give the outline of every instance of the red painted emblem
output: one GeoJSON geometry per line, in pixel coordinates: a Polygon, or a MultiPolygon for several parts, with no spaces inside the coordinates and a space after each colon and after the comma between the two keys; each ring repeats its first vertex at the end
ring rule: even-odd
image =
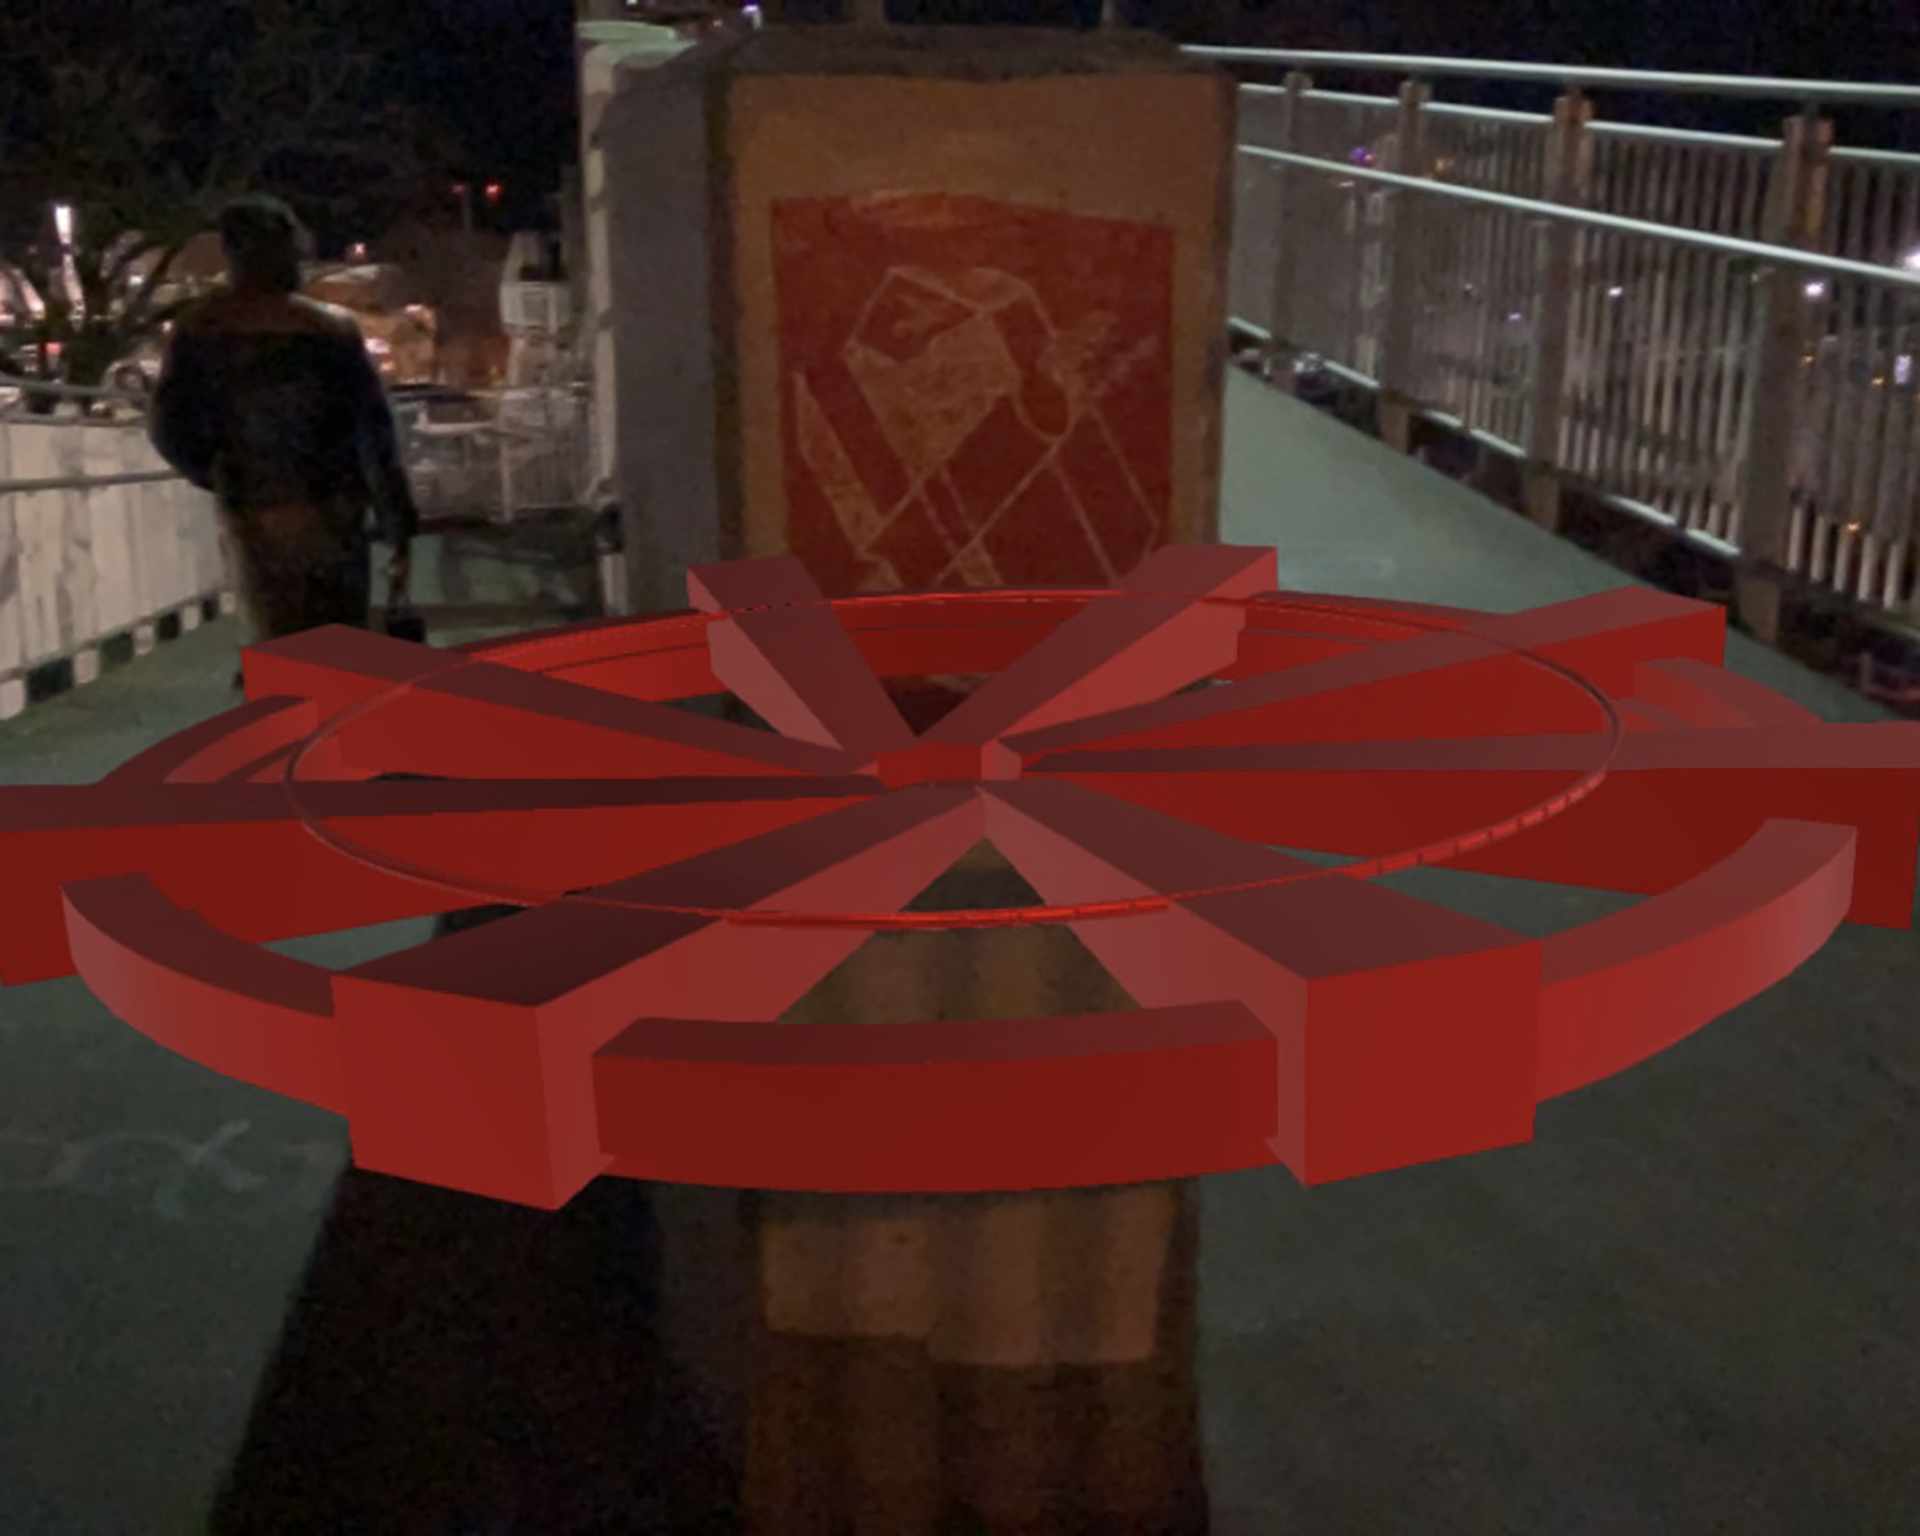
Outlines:
{"type": "Polygon", "coordinates": [[[773,214],[789,548],[830,592],[1114,581],[1171,538],[1174,231],[1170,226],[1097,218],[943,193],[903,196],[780,201],[773,214]]]}
{"type": "Polygon", "coordinates": [[[1113,589],[872,594],[826,601],[792,558],[700,568],[690,578],[696,612],[589,625],[444,651],[337,627],[257,647],[245,659],[250,703],[154,748],[97,784],[0,789],[0,978],[12,986],[76,972],[119,1017],[183,1056],[346,1115],[359,1166],[509,1200],[554,1207],[599,1175],[822,1191],[1000,1190],[1133,1182],[1280,1162],[1313,1184],[1529,1141],[1538,1104],[1639,1062],[1775,983],[1815,953],[1841,921],[1907,927],[1920,831],[1920,725],[1833,725],[1722,669],[1723,612],[1634,587],[1503,616],[1277,592],[1274,552],[1189,544],[1157,552],[1113,589]],[[1140,1006],[1111,1014],[968,1022],[796,1024],[782,1016],[877,930],[1068,924],[1140,1006]],[[1376,877],[1425,864],[1637,894],[1645,900],[1560,934],[1526,935],[1417,898],[1376,877]],[[497,901],[526,908],[499,922],[332,973],[259,946],[278,940],[497,901]],[[1025,877],[1045,905],[991,912],[909,909],[938,877],[985,838],[1025,877]],[[951,715],[916,732],[888,700],[882,680],[930,672],[990,674],[951,715]],[[766,728],[712,720],[672,704],[726,690],[749,703],[766,728]]]}

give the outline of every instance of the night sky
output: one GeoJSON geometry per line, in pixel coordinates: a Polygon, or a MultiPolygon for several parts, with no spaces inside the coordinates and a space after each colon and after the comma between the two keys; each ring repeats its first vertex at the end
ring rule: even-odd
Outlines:
{"type": "MultiPolygon", "coordinates": [[[[1707,72],[1920,81],[1920,0],[1534,0],[1274,0],[1246,5],[1243,41],[1707,72]]],[[[506,182],[511,214],[532,216],[576,152],[571,0],[414,0],[383,19],[403,32],[408,46],[393,62],[390,89],[415,99],[446,125],[460,175],[506,182]]],[[[1789,109],[1779,104],[1692,103],[1677,98],[1612,99],[1602,101],[1603,112],[1689,126],[1768,132],[1789,109]]],[[[1884,147],[1920,149],[1920,114],[1879,112],[1842,116],[1841,138],[1884,147]]],[[[1202,0],[1133,0],[1136,15],[1155,10],[1168,29],[1192,36],[1211,8],[1202,0]]],[[[1540,93],[1473,90],[1449,83],[1442,94],[1492,105],[1542,106],[1540,93]]]]}
{"type": "Polygon", "coordinates": [[[543,195],[557,190],[560,172],[577,154],[572,7],[568,0],[413,0],[398,8],[409,46],[392,70],[393,87],[445,122],[468,163],[446,167],[478,181],[496,177],[506,184],[515,211],[529,213],[543,195]]]}

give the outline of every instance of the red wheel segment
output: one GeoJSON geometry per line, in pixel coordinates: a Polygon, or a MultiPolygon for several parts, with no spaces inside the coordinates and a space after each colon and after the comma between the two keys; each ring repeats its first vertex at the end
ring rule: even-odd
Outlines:
{"type": "Polygon", "coordinates": [[[1657,1051],[1792,970],[1844,919],[1906,925],[1920,822],[1920,727],[1829,727],[1720,670],[1721,614],[1638,589],[1503,617],[1275,593],[1271,553],[1195,546],[1158,555],[1114,592],[922,594],[825,602],[790,561],[711,568],[694,577],[695,612],[434,653],[356,632],[323,632],[249,654],[250,705],[149,752],[97,786],[0,792],[0,853],[11,876],[0,972],[9,984],[77,970],[129,1023],[217,1069],[346,1113],[362,1165],[505,1198],[553,1206],[599,1172],[771,1187],[977,1189],[1123,1181],[1280,1161],[1313,1183],[1529,1139],[1534,1104],[1657,1051]],[[1106,1017],[823,1029],[770,1023],[882,924],[1069,921],[1143,1007],[1106,1017]],[[1412,900],[1363,875],[1442,856],[1454,866],[1638,892],[1649,899],[1614,918],[1539,942],[1412,900]],[[503,898],[529,905],[520,916],[332,976],[257,949],[258,942],[503,898]],[[1054,907],[992,915],[901,913],[899,909],[984,834],[1054,907]],[[876,679],[914,673],[995,673],[966,706],[915,739],[876,679]],[[727,689],[777,730],[702,719],[670,701],[727,689]],[[462,783],[366,782],[381,772],[456,773],[462,783]],[[1363,861],[1333,871],[1278,847],[1363,861]],[[258,860],[276,877],[249,885],[234,872],[258,860]]]}

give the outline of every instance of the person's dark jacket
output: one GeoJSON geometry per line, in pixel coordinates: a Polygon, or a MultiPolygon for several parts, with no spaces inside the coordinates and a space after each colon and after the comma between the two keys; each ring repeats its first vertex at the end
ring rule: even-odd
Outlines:
{"type": "Polygon", "coordinates": [[[417,531],[418,514],[400,458],[393,414],[360,332],[350,316],[306,299],[222,294],[189,313],[177,326],[151,406],[149,432],[156,449],[171,467],[196,486],[216,493],[235,512],[276,506],[358,503],[372,510],[381,538],[404,549],[417,531]]]}

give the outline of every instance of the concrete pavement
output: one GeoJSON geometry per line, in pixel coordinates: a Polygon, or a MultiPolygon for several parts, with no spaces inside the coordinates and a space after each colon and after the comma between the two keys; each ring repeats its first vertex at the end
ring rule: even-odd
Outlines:
{"type": "MultiPolygon", "coordinates": [[[[1544,1107],[1534,1145],[1307,1192],[1279,1169],[1212,1178],[1202,1190],[1198,1373],[1214,1530],[1229,1533],[1738,1533],[1742,1536],[1920,1532],[1920,938],[1848,929],[1788,982],[1643,1067],[1544,1107]]],[[[345,1157],[345,1134],[334,1118],[221,1079],[150,1046],[69,981],[0,994],[0,1531],[16,1536],[142,1536],[202,1529],[212,1491],[233,1457],[345,1157]]],[[[1223,539],[1276,545],[1291,586],[1500,610],[1521,608],[1620,585],[1626,578],[1463,488],[1249,380],[1231,381],[1223,539]]],[[[84,781],[228,703],[235,639],[223,622],[169,644],[141,663],[0,727],[0,783],[84,781]]],[[[1617,898],[1427,870],[1397,883],[1522,931],[1552,932],[1612,909],[1617,898]]],[[[1736,636],[1732,667],[1838,721],[1884,718],[1871,704],[1736,636]]],[[[287,946],[323,964],[345,965],[424,935],[423,922],[287,946]]]]}

